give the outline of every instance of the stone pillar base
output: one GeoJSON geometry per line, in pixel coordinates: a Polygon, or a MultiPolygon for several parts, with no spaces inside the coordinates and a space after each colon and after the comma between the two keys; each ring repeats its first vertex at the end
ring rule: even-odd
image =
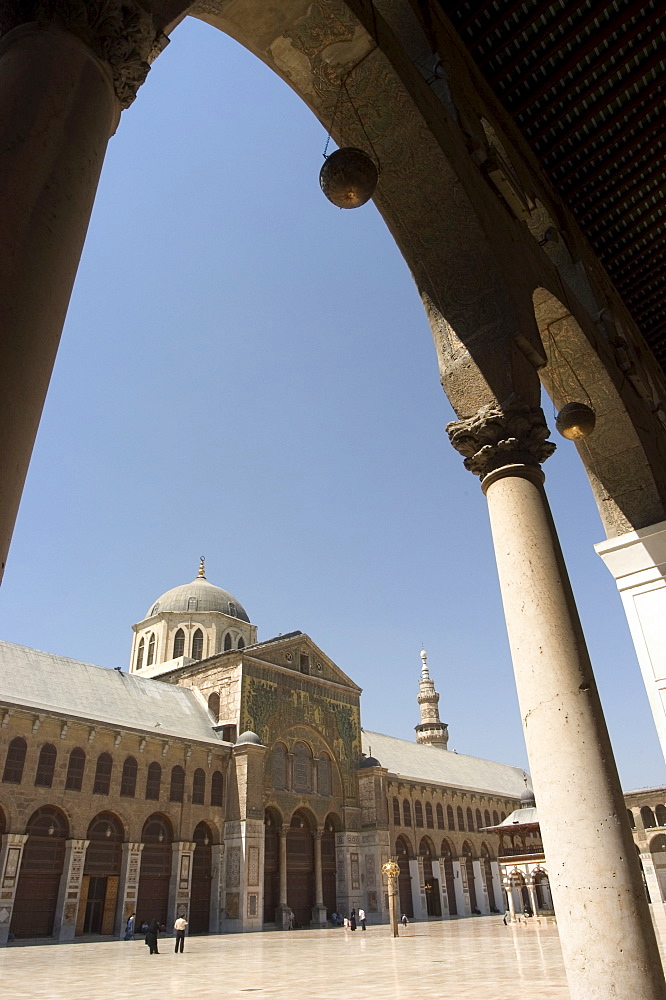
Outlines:
{"type": "Polygon", "coordinates": [[[325,905],[316,905],[312,908],[311,927],[326,927],[328,924],[327,911],[325,905]]]}
{"type": "Polygon", "coordinates": [[[289,930],[293,915],[291,908],[285,904],[281,904],[276,908],[275,915],[275,921],[276,929],[281,930],[289,930]]]}

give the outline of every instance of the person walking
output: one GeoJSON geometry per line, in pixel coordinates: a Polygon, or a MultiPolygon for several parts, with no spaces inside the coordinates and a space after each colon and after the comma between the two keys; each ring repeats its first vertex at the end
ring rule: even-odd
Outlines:
{"type": "Polygon", "coordinates": [[[352,908],[350,914],[350,927],[352,931],[356,930],[357,923],[356,912],[355,908],[352,908]]]}
{"type": "Polygon", "coordinates": [[[406,928],[408,924],[408,920],[407,915],[403,913],[401,919],[402,926],[406,928]]]}
{"type": "Polygon", "coordinates": [[[366,929],[366,914],[364,908],[359,908],[358,915],[358,922],[364,932],[366,929]]]}
{"type": "Polygon", "coordinates": [[[134,912],[130,914],[130,915],[127,921],[125,935],[124,940],[128,941],[130,940],[134,940],[135,925],[136,917],[136,913],[134,912]]]}
{"type": "Polygon", "coordinates": [[[149,924],[145,936],[145,942],[149,947],[150,951],[150,955],[159,954],[157,943],[160,926],[158,919],[152,919],[149,924]]]}
{"type": "Polygon", "coordinates": [[[185,930],[188,925],[187,921],[182,914],[176,920],[174,924],[175,936],[175,953],[180,952],[182,954],[184,950],[184,942],[185,930]]]}

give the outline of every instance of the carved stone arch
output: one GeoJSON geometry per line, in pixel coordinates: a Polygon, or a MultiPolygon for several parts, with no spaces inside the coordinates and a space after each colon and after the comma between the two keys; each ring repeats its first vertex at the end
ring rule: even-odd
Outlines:
{"type": "Polygon", "coordinates": [[[456,860],[458,856],[457,849],[454,844],[450,839],[446,837],[442,839],[440,847],[440,857],[444,858],[448,857],[452,860],[456,860]]]}
{"type": "Polygon", "coordinates": [[[500,231],[506,230],[505,209],[493,195],[485,195],[475,212],[458,173],[463,163],[475,191],[479,188],[478,168],[469,160],[468,137],[451,109],[450,120],[405,53],[407,37],[397,24],[389,24],[375,6],[364,24],[364,8],[339,0],[300,7],[295,13],[289,0],[274,4],[258,19],[253,2],[240,0],[233,5],[233,16],[224,0],[200,0],[192,14],[234,38],[280,76],[307,105],[327,130],[331,125],[335,143],[363,147],[380,161],[381,169],[374,201],[415,279],[434,336],[444,388],[459,417],[468,418],[482,406],[503,401],[517,393],[528,407],[539,406],[539,379],[533,366],[514,345],[514,334],[522,326],[519,308],[529,312],[529,295],[522,295],[519,307],[502,269],[520,271],[503,262],[503,256],[486,236],[486,214],[500,217],[500,231]],[[342,78],[353,101],[337,102],[342,78]],[[375,42],[378,21],[382,28],[375,42]]]}
{"type": "Polygon", "coordinates": [[[289,821],[289,827],[297,828],[299,820],[310,832],[314,833],[318,828],[318,821],[314,812],[306,806],[300,806],[293,811],[289,821]]]}
{"type": "Polygon", "coordinates": [[[472,843],[468,840],[464,840],[461,850],[461,855],[466,857],[472,860],[478,860],[478,854],[472,843]]]}
{"type": "Polygon", "coordinates": [[[480,856],[487,858],[494,861],[496,857],[496,853],[488,843],[484,841],[481,845],[480,852],[480,856]]]}
{"type": "Polygon", "coordinates": [[[339,832],[343,830],[343,823],[341,818],[336,812],[329,812],[326,816],[323,825],[323,829],[335,832],[339,832]]]}
{"type": "Polygon", "coordinates": [[[285,818],[280,808],[275,805],[270,805],[266,807],[264,814],[264,823],[266,827],[271,828],[277,831],[285,824],[285,818]]]}
{"type": "MultiPolygon", "coordinates": [[[[617,361],[622,359],[650,392],[649,374],[641,369],[637,358],[633,359],[628,341],[608,316],[602,318],[599,329],[586,332],[574,313],[575,305],[567,305],[547,288],[538,286],[533,295],[534,309],[546,363],[539,371],[540,379],[558,411],[566,402],[578,401],[593,406],[597,419],[595,431],[576,447],[587,474],[607,536],[611,537],[656,523],[666,518],[666,435],[657,433],[658,425],[648,402],[640,398],[627,373],[621,370],[617,361]]],[[[583,324],[591,325],[578,313],[583,324]]]]}
{"type": "Polygon", "coordinates": [[[432,839],[428,836],[423,836],[419,842],[419,856],[428,856],[434,859],[438,856],[432,839]]]}
{"type": "Polygon", "coordinates": [[[401,833],[396,839],[395,843],[396,855],[399,861],[401,857],[407,859],[411,859],[415,857],[415,854],[411,839],[407,834],[401,833]]]}

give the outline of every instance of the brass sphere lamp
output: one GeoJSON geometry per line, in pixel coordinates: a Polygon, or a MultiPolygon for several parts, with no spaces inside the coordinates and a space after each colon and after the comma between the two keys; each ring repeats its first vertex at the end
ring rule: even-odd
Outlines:
{"type": "Polygon", "coordinates": [[[350,209],[360,207],[371,199],[376,189],[378,181],[378,170],[371,157],[362,149],[355,147],[341,147],[326,158],[319,175],[320,186],[326,198],[339,208],[350,209]]]}
{"type": "Polygon", "coordinates": [[[579,402],[569,402],[558,413],[556,419],[556,428],[559,433],[568,440],[577,441],[586,438],[593,432],[596,422],[596,415],[593,409],[586,404],[579,402]]]}

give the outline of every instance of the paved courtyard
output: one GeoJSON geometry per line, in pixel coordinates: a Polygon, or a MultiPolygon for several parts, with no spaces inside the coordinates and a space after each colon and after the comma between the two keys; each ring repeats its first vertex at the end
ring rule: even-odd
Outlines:
{"type": "Polygon", "coordinates": [[[186,939],[184,955],[174,955],[172,937],[160,939],[160,955],[151,957],[142,939],[128,943],[108,940],[67,945],[11,946],[0,951],[0,977],[4,995],[12,1000],[118,1000],[130,995],[140,1000],[217,1000],[222,994],[226,1000],[252,996],[258,1000],[304,1000],[432,1000],[433,996],[456,1000],[513,1000],[520,995],[539,995],[542,1000],[569,1000],[555,926],[505,927],[500,917],[411,925],[394,941],[385,926],[368,928],[367,932],[336,930],[255,933],[186,939]]]}
{"type": "MultiPolygon", "coordinates": [[[[16,1000],[120,1000],[130,995],[141,1000],[241,1000],[252,995],[253,1000],[434,1000],[514,1000],[523,995],[539,996],[541,1000],[569,1000],[557,932],[555,925],[505,926],[500,916],[479,919],[410,924],[397,940],[392,939],[386,926],[368,928],[367,932],[337,930],[278,932],[186,938],[184,955],[175,955],[173,937],[164,937],[159,941],[160,955],[151,957],[143,941],[127,942],[106,939],[59,946],[51,944],[13,945],[0,950],[0,979],[3,996],[16,1000]]],[[[663,952],[666,918],[661,913],[657,921],[663,952]]]]}

